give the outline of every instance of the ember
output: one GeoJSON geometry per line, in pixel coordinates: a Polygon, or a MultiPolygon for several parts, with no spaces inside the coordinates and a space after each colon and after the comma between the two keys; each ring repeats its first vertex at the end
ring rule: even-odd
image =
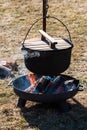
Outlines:
{"type": "Polygon", "coordinates": [[[36,81],[36,78],[34,73],[30,72],[29,77],[30,83],[33,85],[35,85],[36,81]]]}
{"type": "Polygon", "coordinates": [[[49,76],[39,76],[35,74],[30,72],[29,77],[28,75],[26,76],[25,81],[21,79],[20,81],[22,84],[22,81],[25,85],[24,92],[28,93],[37,94],[54,94],[63,93],[69,91],[71,91],[77,88],[77,87],[74,83],[73,84],[74,80],[65,80],[65,79],[64,77],[60,75],[53,78],[52,76],[52,78],[49,76]],[[24,83],[26,82],[27,84],[24,83]],[[27,83],[26,81],[27,79],[27,83]]]}

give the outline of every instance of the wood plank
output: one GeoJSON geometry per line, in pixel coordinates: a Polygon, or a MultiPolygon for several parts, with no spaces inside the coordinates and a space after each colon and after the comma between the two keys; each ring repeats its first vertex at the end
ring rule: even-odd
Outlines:
{"type": "MultiPolygon", "coordinates": [[[[32,39],[26,40],[24,46],[25,44],[25,47],[32,49],[33,49],[36,50],[34,49],[39,50],[37,49],[42,50],[52,50],[48,44],[48,42],[47,41],[43,41],[39,38],[36,38],[32,39]]],[[[66,49],[72,46],[67,42],[64,40],[60,38],[55,38],[55,39],[57,42],[56,46],[55,44],[56,49],[66,49]]]]}
{"type": "Polygon", "coordinates": [[[57,44],[57,41],[52,37],[42,30],[39,30],[39,33],[51,42],[51,43],[56,44],[57,44]]]}

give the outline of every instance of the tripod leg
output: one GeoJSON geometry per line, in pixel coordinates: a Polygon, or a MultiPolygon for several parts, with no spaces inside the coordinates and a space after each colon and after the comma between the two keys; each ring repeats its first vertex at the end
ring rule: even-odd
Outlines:
{"type": "Polygon", "coordinates": [[[17,101],[16,107],[17,107],[21,108],[25,106],[26,102],[26,100],[21,98],[18,98],[18,103],[17,101]]]}
{"type": "Polygon", "coordinates": [[[65,101],[63,101],[59,103],[59,108],[60,112],[67,112],[71,110],[71,108],[70,104],[65,101]]]}

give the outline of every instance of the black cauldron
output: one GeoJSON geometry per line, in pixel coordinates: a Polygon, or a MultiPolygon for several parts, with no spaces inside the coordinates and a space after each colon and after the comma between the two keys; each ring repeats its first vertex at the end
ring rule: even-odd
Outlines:
{"type": "Polygon", "coordinates": [[[37,74],[44,75],[57,75],[63,72],[68,68],[70,64],[71,56],[72,44],[71,47],[67,49],[59,50],[50,50],[52,51],[47,50],[49,51],[45,50],[47,51],[32,50],[28,48],[22,48],[22,50],[27,51],[27,55],[25,55],[24,60],[26,67],[31,71],[37,74]],[[33,54],[38,54],[36,55],[32,56],[34,57],[29,57],[33,54]]]}
{"type": "MultiPolygon", "coordinates": [[[[54,17],[50,17],[53,18],[54,18],[63,24],[67,30],[69,34],[70,40],[66,39],[58,39],[56,38],[58,43],[56,44],[54,48],[50,48],[53,46],[50,47],[50,45],[49,41],[46,40],[48,39],[43,40],[39,39],[30,39],[29,41],[25,40],[27,36],[33,25],[37,22],[38,22],[38,20],[31,26],[25,38],[23,43],[22,50],[24,53],[24,61],[27,68],[31,71],[37,74],[44,75],[51,75],[49,76],[57,75],[63,72],[69,67],[71,58],[71,53],[73,46],[72,42],[71,41],[70,33],[66,26],[63,22],[58,19],[54,17]]],[[[48,16],[47,18],[49,18],[48,16]]]]}

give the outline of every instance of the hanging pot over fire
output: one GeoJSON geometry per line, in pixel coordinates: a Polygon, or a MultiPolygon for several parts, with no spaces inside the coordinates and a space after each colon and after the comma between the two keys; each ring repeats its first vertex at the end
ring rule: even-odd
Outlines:
{"type": "Polygon", "coordinates": [[[68,29],[64,23],[62,21],[55,17],[47,16],[46,15],[48,7],[46,1],[47,0],[43,0],[43,18],[41,18],[35,21],[29,29],[26,35],[22,45],[22,52],[23,50],[25,64],[27,68],[28,69],[33,72],[37,74],[44,75],[49,75],[54,76],[52,75],[57,75],[63,72],[69,67],[71,58],[71,53],[73,46],[72,41],[71,43],[71,38],[70,33],[68,29]],[[48,18],[54,19],[61,23],[66,29],[69,35],[69,40],[67,39],[58,38],[54,38],[50,36],[46,33],[46,19],[50,19],[48,18]],[[43,19],[43,30],[39,30],[40,34],[41,34],[41,38],[37,38],[26,40],[27,36],[34,25],[41,19],[43,19]]]}

